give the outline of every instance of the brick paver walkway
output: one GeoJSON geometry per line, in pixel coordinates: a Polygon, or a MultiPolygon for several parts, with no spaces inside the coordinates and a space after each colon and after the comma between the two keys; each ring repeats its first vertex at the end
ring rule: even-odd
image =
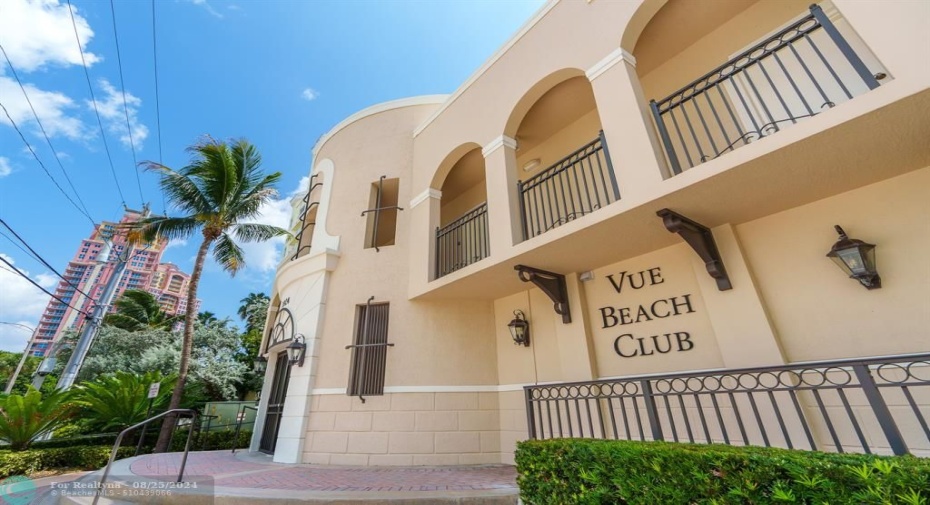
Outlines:
{"type": "MultiPolygon", "coordinates": [[[[492,465],[443,467],[354,467],[266,464],[245,460],[227,451],[190,453],[185,471],[185,476],[212,476],[217,487],[321,491],[369,492],[400,491],[437,491],[516,490],[516,470],[510,465],[492,465]]],[[[131,464],[131,472],[139,476],[154,477],[177,475],[181,457],[179,453],[146,455],[131,464]]]]}

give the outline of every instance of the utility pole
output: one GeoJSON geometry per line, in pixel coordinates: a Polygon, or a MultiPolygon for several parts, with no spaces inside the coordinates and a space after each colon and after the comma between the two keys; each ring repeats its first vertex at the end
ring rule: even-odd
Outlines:
{"type": "Polygon", "coordinates": [[[18,326],[31,330],[32,334],[28,342],[21,358],[14,372],[7,383],[4,394],[10,394],[18,376],[22,369],[36,338],[37,330],[18,323],[12,323],[0,322],[0,323],[18,326]]]}
{"type": "MultiPolygon", "coordinates": [[[[133,248],[130,244],[121,254],[117,253],[113,271],[98,302],[95,306],[92,314],[78,340],[61,377],[58,379],[57,389],[69,389],[73,384],[92,344],[97,334],[119,284],[120,279],[126,267],[133,248]]],[[[102,262],[108,261],[108,251],[104,251],[105,256],[102,262]]],[[[108,246],[112,243],[108,241],[108,246]]]]}

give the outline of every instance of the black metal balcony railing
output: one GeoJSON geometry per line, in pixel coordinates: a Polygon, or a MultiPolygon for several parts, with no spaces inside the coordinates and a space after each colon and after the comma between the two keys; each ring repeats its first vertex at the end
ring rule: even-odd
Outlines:
{"type": "Polygon", "coordinates": [[[556,438],[573,437],[775,446],[800,449],[904,454],[916,450],[930,453],[930,354],[845,360],[760,368],[648,376],[524,387],[529,438],[556,438]],[[898,426],[906,426],[910,429],[902,433],[898,426]]]}
{"type": "Polygon", "coordinates": [[[310,252],[313,232],[316,224],[315,219],[317,209],[319,205],[319,201],[310,201],[313,191],[317,188],[322,186],[323,182],[313,182],[319,174],[315,174],[310,177],[308,190],[302,200],[304,204],[303,209],[298,218],[302,226],[295,237],[297,249],[291,258],[291,262],[305,255],[310,252]],[[311,219],[307,219],[308,215],[312,210],[311,219]]]}
{"type": "Polygon", "coordinates": [[[603,132],[597,138],[531,178],[517,183],[524,241],[619,200],[620,195],[603,132]]]}
{"type": "Polygon", "coordinates": [[[681,174],[683,162],[689,168],[762,138],[864,92],[876,88],[881,75],[873,75],[819,6],[813,4],[808,15],[661,100],[649,102],[673,173],[681,174]]]}
{"type": "Polygon", "coordinates": [[[436,258],[437,278],[441,277],[487,257],[489,253],[487,203],[485,202],[474,208],[444,227],[436,229],[436,258]]]}

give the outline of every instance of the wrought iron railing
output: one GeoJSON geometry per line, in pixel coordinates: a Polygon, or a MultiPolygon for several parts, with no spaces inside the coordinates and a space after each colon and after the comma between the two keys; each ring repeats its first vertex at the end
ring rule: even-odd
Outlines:
{"type": "Polygon", "coordinates": [[[883,74],[873,75],[819,6],[813,4],[808,15],[661,100],[649,102],[673,174],[679,174],[684,169],[695,166],[769,135],[878,86],[878,78],[884,78],[883,74]]]}
{"type": "Polygon", "coordinates": [[[301,227],[295,237],[297,249],[291,258],[291,262],[305,255],[310,252],[313,232],[316,224],[316,211],[319,205],[319,201],[310,201],[313,191],[323,185],[323,181],[314,183],[314,179],[320,174],[315,174],[310,177],[308,190],[302,200],[304,204],[303,210],[298,217],[301,227]],[[310,221],[307,220],[308,215],[312,210],[313,212],[310,221]]]}
{"type": "Polygon", "coordinates": [[[524,240],[529,239],[605,206],[620,199],[620,195],[603,132],[601,131],[598,137],[528,180],[518,182],[518,194],[524,240]]]}
{"type": "Polygon", "coordinates": [[[524,387],[529,437],[538,439],[576,437],[773,446],[825,451],[905,454],[914,451],[930,453],[930,354],[843,360],[769,367],[647,376],[524,387]],[[909,427],[902,433],[898,426],[909,427]]]}
{"type": "Polygon", "coordinates": [[[489,256],[488,222],[487,213],[487,202],[479,205],[447,225],[436,229],[436,269],[438,278],[469,265],[489,256]]]}

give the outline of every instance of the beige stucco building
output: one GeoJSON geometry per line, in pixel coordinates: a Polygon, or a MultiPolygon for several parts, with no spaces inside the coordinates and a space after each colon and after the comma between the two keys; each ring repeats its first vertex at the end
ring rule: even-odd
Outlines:
{"type": "Polygon", "coordinates": [[[275,461],[360,465],[512,463],[515,443],[531,435],[714,441],[886,452],[930,453],[930,374],[926,355],[828,365],[807,362],[926,353],[930,337],[930,132],[930,3],[907,1],[832,0],[813,7],[801,0],[556,0],[548,3],[452,95],[422,96],[374,105],[345,119],[316,142],[308,197],[295,203],[296,238],[278,269],[263,349],[269,361],[252,448],[274,453],[275,461]],[[838,238],[834,225],[875,247],[880,289],[874,276],[851,279],[826,256],[838,238]],[[509,326],[518,310],[529,324],[529,345],[515,345],[509,326]],[[284,349],[296,341],[307,344],[304,362],[289,366],[284,349]],[[524,389],[574,381],[586,384],[524,389]]]}

